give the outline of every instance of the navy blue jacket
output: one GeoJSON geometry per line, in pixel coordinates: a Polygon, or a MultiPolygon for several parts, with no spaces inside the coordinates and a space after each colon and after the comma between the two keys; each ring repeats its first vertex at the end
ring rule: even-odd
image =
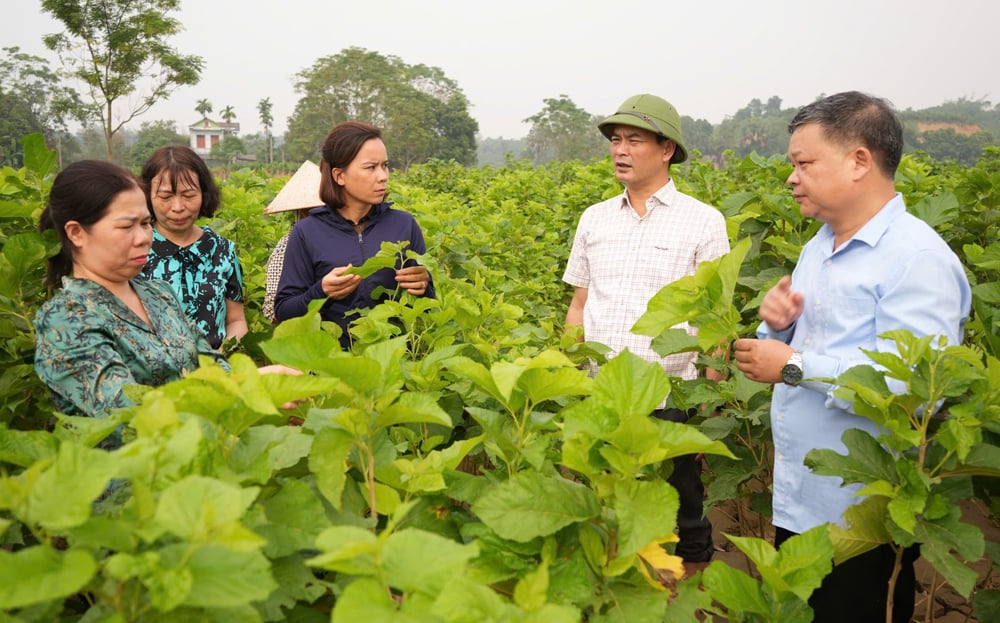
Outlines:
{"type": "MultiPolygon", "coordinates": [[[[363,224],[363,232],[358,234],[353,223],[328,206],[314,209],[307,218],[301,220],[294,225],[289,238],[275,300],[275,316],[278,321],[305,315],[309,303],[314,300],[327,298],[322,289],[322,279],[334,268],[347,265],[360,266],[379,251],[383,242],[396,243],[409,240],[408,249],[424,255],[426,248],[422,233],[414,217],[406,212],[390,208],[390,203],[383,203],[372,207],[363,224]]],[[[372,293],[380,285],[392,291],[397,288],[393,269],[382,269],[365,279],[351,295],[341,300],[327,300],[321,310],[321,317],[326,320],[337,322],[344,331],[340,342],[346,348],[350,342],[346,329],[350,319],[344,315],[350,310],[371,307],[380,302],[372,299],[372,293]]],[[[434,296],[433,282],[428,284],[425,296],[434,296]]]]}

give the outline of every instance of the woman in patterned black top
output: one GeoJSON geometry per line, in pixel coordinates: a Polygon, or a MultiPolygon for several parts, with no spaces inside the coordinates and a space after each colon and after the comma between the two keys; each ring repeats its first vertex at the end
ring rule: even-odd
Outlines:
{"type": "Polygon", "coordinates": [[[207,228],[195,225],[197,218],[211,217],[219,205],[220,193],[207,166],[200,156],[187,146],[180,145],[161,148],[152,154],[143,167],[141,176],[147,187],[149,207],[155,218],[154,236],[149,261],[143,269],[143,277],[166,280],[180,299],[188,316],[207,337],[213,348],[219,348],[224,339],[238,339],[247,333],[241,267],[232,242],[207,228]]]}

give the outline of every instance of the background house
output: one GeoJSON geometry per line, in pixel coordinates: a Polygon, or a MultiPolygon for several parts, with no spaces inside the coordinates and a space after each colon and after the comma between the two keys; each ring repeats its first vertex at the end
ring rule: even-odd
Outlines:
{"type": "Polygon", "coordinates": [[[205,159],[209,156],[212,146],[221,141],[224,136],[239,134],[239,122],[216,122],[204,116],[200,121],[188,126],[190,137],[190,147],[205,159]]]}

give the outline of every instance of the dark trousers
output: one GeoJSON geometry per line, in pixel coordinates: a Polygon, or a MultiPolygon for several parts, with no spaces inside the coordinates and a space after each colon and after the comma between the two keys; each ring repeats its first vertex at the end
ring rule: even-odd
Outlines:
{"type": "MultiPolygon", "coordinates": [[[[814,612],[814,623],[884,623],[888,586],[895,560],[895,547],[885,544],[835,566],[808,601],[814,612]]],[[[903,552],[902,565],[894,590],[893,623],[909,623],[914,610],[916,584],[914,562],[919,555],[919,546],[911,546],[903,552]]],[[[797,534],[776,526],[775,547],[797,534]]]]}
{"type": "MultiPolygon", "coordinates": [[[[704,513],[704,486],[701,479],[701,462],[693,455],[683,455],[673,459],[673,472],[667,481],[677,490],[680,501],[677,522],[679,540],[675,549],[675,554],[682,557],[685,562],[706,562],[711,560],[713,552],[712,526],[704,513]]],[[[685,412],[679,409],[655,410],[652,415],[659,419],[682,423],[686,422],[694,411],[685,412]]]]}

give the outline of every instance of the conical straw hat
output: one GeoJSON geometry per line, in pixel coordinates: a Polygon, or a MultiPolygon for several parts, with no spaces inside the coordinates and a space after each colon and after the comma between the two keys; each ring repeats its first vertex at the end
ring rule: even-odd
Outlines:
{"type": "Polygon", "coordinates": [[[304,209],[322,206],[323,202],[319,197],[319,190],[321,175],[319,167],[310,161],[305,161],[265,209],[263,214],[272,214],[286,211],[304,209]]]}

